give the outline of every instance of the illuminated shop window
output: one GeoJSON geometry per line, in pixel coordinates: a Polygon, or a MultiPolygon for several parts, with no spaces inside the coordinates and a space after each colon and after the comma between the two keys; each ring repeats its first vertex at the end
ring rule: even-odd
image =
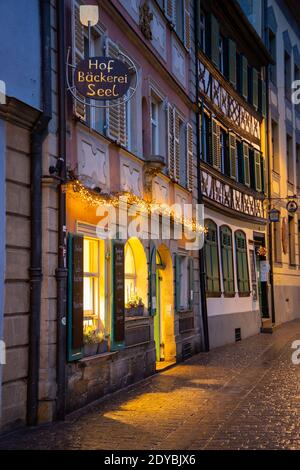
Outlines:
{"type": "Polygon", "coordinates": [[[88,238],[84,238],[84,308],[84,330],[88,328],[92,328],[98,333],[104,333],[105,329],[105,295],[104,272],[104,241],[88,238]]]}
{"type": "Polygon", "coordinates": [[[126,243],[125,248],[125,305],[137,294],[136,285],[137,276],[136,273],[135,261],[133,251],[130,243],[126,243]]]}
{"type": "Polygon", "coordinates": [[[148,271],[147,260],[143,245],[137,238],[133,237],[126,242],[124,249],[125,263],[124,273],[125,283],[125,307],[129,316],[132,312],[132,309],[139,308],[140,315],[143,315],[147,308],[148,304],[148,271]]]}

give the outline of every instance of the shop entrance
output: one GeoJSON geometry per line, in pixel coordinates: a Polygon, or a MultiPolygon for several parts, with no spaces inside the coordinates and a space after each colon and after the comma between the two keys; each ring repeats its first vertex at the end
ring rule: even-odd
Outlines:
{"type": "Polygon", "coordinates": [[[156,313],[154,317],[154,336],[156,352],[156,367],[158,371],[176,362],[176,349],[174,329],[173,273],[172,259],[168,249],[164,246],[161,246],[156,252],[156,313]]]}
{"type": "Polygon", "coordinates": [[[269,318],[268,299],[268,263],[266,255],[265,240],[264,236],[260,235],[255,235],[254,238],[255,254],[256,264],[256,268],[258,284],[258,297],[261,317],[267,319],[269,318]]]}

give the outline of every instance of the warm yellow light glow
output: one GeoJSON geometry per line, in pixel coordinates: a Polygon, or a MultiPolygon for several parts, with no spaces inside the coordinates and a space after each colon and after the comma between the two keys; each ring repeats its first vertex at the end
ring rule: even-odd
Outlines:
{"type": "Polygon", "coordinates": [[[81,24],[87,27],[90,21],[90,26],[94,26],[98,23],[99,19],[99,7],[95,5],[81,5],[80,8],[80,20],[81,24]]]}
{"type": "Polygon", "coordinates": [[[128,204],[137,206],[138,210],[142,213],[147,214],[158,214],[170,218],[176,223],[181,224],[186,228],[194,232],[201,233],[205,232],[204,226],[198,223],[195,219],[176,214],[173,207],[166,204],[159,204],[154,201],[147,201],[131,193],[125,192],[121,192],[113,194],[98,194],[84,186],[78,179],[67,184],[67,192],[73,197],[78,198],[89,206],[93,206],[96,207],[100,205],[106,206],[110,205],[117,208],[120,203],[120,198],[126,198],[128,204]]]}

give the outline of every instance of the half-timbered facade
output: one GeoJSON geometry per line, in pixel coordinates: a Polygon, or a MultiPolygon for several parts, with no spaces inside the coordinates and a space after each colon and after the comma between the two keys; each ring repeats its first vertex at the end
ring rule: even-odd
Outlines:
{"type": "Polygon", "coordinates": [[[202,1],[199,17],[198,80],[199,93],[201,154],[199,163],[200,169],[201,193],[205,207],[206,238],[204,251],[206,278],[206,290],[210,347],[216,346],[255,334],[260,330],[262,317],[268,317],[268,302],[267,281],[264,273],[267,268],[266,261],[267,237],[266,226],[267,222],[266,207],[264,200],[266,189],[266,161],[265,132],[266,98],[265,67],[268,60],[268,54],[262,42],[235,1],[210,2],[202,1]]]}

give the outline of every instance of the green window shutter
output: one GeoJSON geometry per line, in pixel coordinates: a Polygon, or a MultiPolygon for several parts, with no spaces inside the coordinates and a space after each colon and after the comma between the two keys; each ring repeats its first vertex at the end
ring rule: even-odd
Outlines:
{"type": "Polygon", "coordinates": [[[247,101],[248,97],[248,62],[246,57],[242,55],[241,58],[241,74],[242,90],[242,94],[243,96],[247,101]]]}
{"type": "Polygon", "coordinates": [[[223,282],[224,286],[224,293],[230,295],[234,294],[234,277],[233,262],[232,239],[232,232],[228,227],[224,226],[220,228],[221,255],[222,263],[223,282]]]}
{"type": "Polygon", "coordinates": [[[262,183],[261,164],[261,157],[260,152],[259,152],[255,150],[254,153],[255,174],[255,187],[257,191],[261,192],[262,190],[262,183]]]}
{"type": "Polygon", "coordinates": [[[247,143],[243,142],[243,153],[244,171],[244,184],[249,187],[250,187],[250,171],[249,152],[249,147],[247,143]]]}
{"type": "Polygon", "coordinates": [[[112,300],[111,307],[112,305],[111,326],[112,331],[111,338],[111,350],[118,350],[124,348],[125,344],[125,256],[124,243],[119,240],[113,240],[111,245],[112,245],[111,267],[112,273],[111,277],[113,289],[112,290],[112,300]]]}
{"type": "Polygon", "coordinates": [[[214,167],[220,171],[221,170],[221,166],[220,145],[220,127],[216,120],[212,118],[211,122],[211,126],[212,146],[212,162],[214,167]]]}
{"type": "Polygon", "coordinates": [[[256,110],[257,108],[258,110],[258,71],[254,68],[253,67],[252,76],[252,85],[253,89],[252,96],[252,103],[256,110]]]}
{"type": "Polygon", "coordinates": [[[236,137],[234,134],[230,133],[229,134],[229,150],[230,170],[230,174],[231,178],[236,179],[237,173],[236,175],[237,170],[237,166],[236,143],[236,137]]]}
{"type": "Polygon", "coordinates": [[[229,80],[234,87],[236,87],[236,45],[234,41],[230,39],[228,41],[228,59],[229,61],[228,66],[229,76],[229,80]]]}
{"type": "Polygon", "coordinates": [[[67,355],[68,361],[74,361],[80,359],[83,354],[83,237],[78,235],[69,234],[67,246],[68,278],[67,311],[68,311],[67,320],[67,355]]]}
{"type": "Polygon", "coordinates": [[[193,308],[194,298],[194,267],[193,258],[189,258],[188,263],[189,284],[189,299],[188,297],[189,305],[189,309],[191,309],[193,308]]]}
{"type": "Polygon", "coordinates": [[[260,157],[261,161],[261,172],[262,188],[262,192],[266,193],[266,176],[265,159],[264,157],[261,153],[260,157]]]}
{"type": "Polygon", "coordinates": [[[238,176],[237,178],[239,182],[244,184],[245,183],[244,170],[243,150],[243,147],[242,142],[238,141],[237,142],[237,149],[238,167],[238,176]]]}
{"type": "Polygon", "coordinates": [[[210,20],[210,27],[211,25],[210,33],[211,55],[211,59],[215,66],[219,68],[220,67],[219,60],[219,36],[220,38],[219,31],[219,25],[218,21],[214,15],[211,15],[210,20]]]}
{"type": "Polygon", "coordinates": [[[174,254],[174,258],[175,278],[175,311],[179,311],[180,309],[180,256],[176,254],[174,254]]]}
{"type": "Polygon", "coordinates": [[[207,232],[205,240],[205,255],[206,277],[206,284],[207,292],[211,294],[220,294],[220,280],[219,267],[218,244],[217,227],[215,223],[209,220],[206,224],[207,228],[207,232]]]}
{"type": "Polygon", "coordinates": [[[150,241],[149,250],[149,299],[148,303],[149,307],[149,314],[151,315],[155,315],[157,311],[156,285],[156,249],[155,245],[153,241],[150,241]]]}
{"type": "Polygon", "coordinates": [[[237,231],[235,234],[236,254],[237,272],[238,286],[238,290],[240,294],[250,295],[249,273],[248,266],[247,247],[247,243],[245,234],[241,231],[237,231]]]}

